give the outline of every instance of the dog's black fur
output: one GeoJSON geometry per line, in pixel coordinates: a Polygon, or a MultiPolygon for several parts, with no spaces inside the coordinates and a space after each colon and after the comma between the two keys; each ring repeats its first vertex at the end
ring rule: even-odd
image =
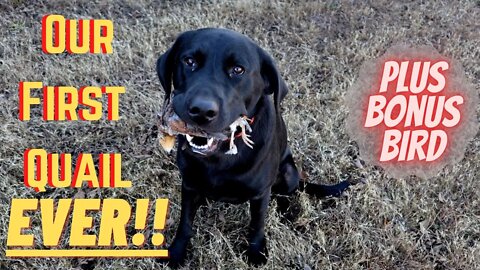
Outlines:
{"type": "Polygon", "coordinates": [[[309,193],[321,196],[338,195],[350,185],[347,181],[331,186],[304,184],[299,185],[300,177],[287,142],[287,130],[281,115],[280,103],[287,93],[287,87],[271,57],[251,40],[245,36],[230,30],[209,28],[186,32],[180,35],[170,49],[160,57],[157,63],[157,71],[167,100],[174,86],[173,108],[183,121],[196,126],[211,134],[223,132],[235,120],[242,115],[254,118],[251,137],[254,143],[253,149],[249,148],[241,139],[234,140],[239,149],[237,155],[227,155],[228,141],[221,142],[215,151],[203,155],[193,152],[184,135],[179,136],[177,162],[183,179],[182,186],[181,219],[176,236],[169,249],[170,265],[182,264],[185,258],[187,245],[193,234],[192,226],[196,211],[205,198],[232,203],[250,202],[251,219],[247,255],[250,263],[259,264],[266,262],[266,245],[264,227],[268,204],[272,193],[288,195],[293,193],[299,186],[309,193]]]}

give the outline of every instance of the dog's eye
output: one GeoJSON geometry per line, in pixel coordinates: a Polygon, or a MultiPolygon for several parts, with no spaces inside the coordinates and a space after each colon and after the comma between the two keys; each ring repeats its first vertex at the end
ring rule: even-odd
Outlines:
{"type": "Polygon", "coordinates": [[[237,66],[239,65],[235,66],[234,66],[231,71],[231,74],[234,75],[242,75],[245,71],[245,69],[241,66],[237,66]]]}
{"type": "Polygon", "coordinates": [[[197,64],[196,60],[192,57],[185,57],[183,61],[184,61],[185,65],[187,65],[187,66],[192,68],[192,69],[196,68],[198,64],[197,64]]]}

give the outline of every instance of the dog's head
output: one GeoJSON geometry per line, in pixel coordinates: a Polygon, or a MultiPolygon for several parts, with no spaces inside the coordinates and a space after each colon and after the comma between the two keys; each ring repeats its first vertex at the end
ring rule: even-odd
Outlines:
{"type": "Polygon", "coordinates": [[[263,95],[274,95],[275,108],[278,108],[281,101],[287,92],[287,88],[270,56],[250,39],[243,35],[230,30],[224,29],[207,28],[183,33],[179,36],[171,47],[157,60],[157,70],[160,81],[165,92],[165,98],[169,98],[173,87],[173,97],[172,104],[174,112],[185,122],[201,129],[210,134],[223,132],[229,128],[230,124],[241,116],[254,116],[257,103],[263,95]]]}

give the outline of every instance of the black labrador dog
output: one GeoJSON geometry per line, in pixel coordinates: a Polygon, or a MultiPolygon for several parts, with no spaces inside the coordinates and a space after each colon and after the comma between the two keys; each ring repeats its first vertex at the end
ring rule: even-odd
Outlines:
{"type": "Polygon", "coordinates": [[[204,137],[185,135],[178,135],[177,161],[183,180],[182,185],[181,218],[175,239],[169,248],[169,264],[174,267],[184,262],[188,243],[193,234],[192,226],[197,209],[206,198],[231,203],[241,203],[249,201],[251,216],[247,255],[249,263],[260,264],[266,262],[266,243],[264,229],[267,210],[272,193],[286,195],[291,194],[300,187],[308,193],[320,196],[338,195],[349,186],[349,181],[344,181],[336,185],[330,186],[300,182],[300,177],[287,142],[287,130],[281,114],[280,104],[286,95],[288,90],[272,58],[249,38],[236,32],[226,29],[207,28],[182,33],[170,48],[157,60],[157,72],[166,97],[170,97],[173,85],[173,97],[171,101],[174,111],[184,122],[196,127],[208,134],[228,133],[230,124],[242,116],[249,117],[251,129],[250,138],[254,144],[252,149],[238,137],[233,140],[237,146],[237,154],[227,154],[230,144],[228,140],[221,140],[213,136],[204,137]]]}

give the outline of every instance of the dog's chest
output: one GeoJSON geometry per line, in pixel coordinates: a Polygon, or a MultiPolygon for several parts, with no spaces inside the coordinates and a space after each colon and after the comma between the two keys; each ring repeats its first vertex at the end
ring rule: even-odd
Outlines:
{"type": "Polygon", "coordinates": [[[195,179],[185,178],[183,181],[187,188],[193,189],[210,199],[217,201],[236,203],[241,203],[251,199],[255,198],[263,193],[265,189],[261,179],[257,177],[248,178],[244,177],[227,175],[204,175],[195,179]]]}

